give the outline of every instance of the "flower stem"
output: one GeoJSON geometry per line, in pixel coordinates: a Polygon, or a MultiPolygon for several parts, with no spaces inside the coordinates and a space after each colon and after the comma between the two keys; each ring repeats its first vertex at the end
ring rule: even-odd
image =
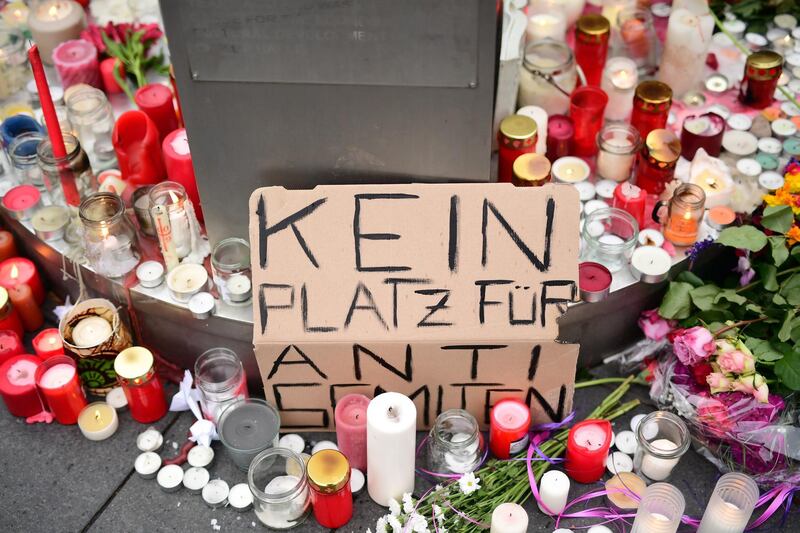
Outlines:
{"type": "MultiPolygon", "coordinates": [[[[626,382],[629,378],[601,378],[587,381],[576,382],[574,387],[576,390],[593,386],[616,383],[621,383],[626,382]]],[[[634,378],[627,382],[644,386],[650,386],[647,382],[643,380],[634,378]]]]}
{"type": "Polygon", "coordinates": [[[755,319],[740,321],[720,329],[714,335],[715,338],[719,338],[719,336],[726,332],[739,327],[763,321],[769,318],[768,316],[763,316],[755,319]]]}

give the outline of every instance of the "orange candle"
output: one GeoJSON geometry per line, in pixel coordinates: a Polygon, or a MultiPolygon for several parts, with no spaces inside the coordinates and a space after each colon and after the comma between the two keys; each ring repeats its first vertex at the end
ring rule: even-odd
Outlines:
{"type": "Polygon", "coordinates": [[[34,298],[31,288],[26,284],[21,284],[8,289],[9,297],[13,306],[17,311],[22,321],[25,330],[29,332],[35,331],[41,327],[44,322],[44,317],[39,307],[34,298]]]}
{"type": "Polygon", "coordinates": [[[0,261],[3,261],[9,258],[17,256],[18,254],[13,236],[10,232],[6,231],[0,231],[0,261]]]}
{"type": "Polygon", "coordinates": [[[693,217],[691,211],[685,211],[683,214],[678,213],[670,215],[669,219],[666,226],[664,234],[667,239],[674,244],[681,246],[689,246],[696,242],[698,231],[698,226],[697,222],[693,217]]]}
{"type": "Polygon", "coordinates": [[[699,186],[689,183],[683,183],[676,189],[668,205],[668,217],[665,225],[664,234],[667,239],[676,246],[690,246],[695,243],[698,235],[698,229],[704,213],[705,193],[699,186]]]}

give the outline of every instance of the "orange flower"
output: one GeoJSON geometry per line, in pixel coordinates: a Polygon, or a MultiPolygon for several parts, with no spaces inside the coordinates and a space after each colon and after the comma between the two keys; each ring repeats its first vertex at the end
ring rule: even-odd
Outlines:
{"type": "Polygon", "coordinates": [[[798,225],[794,225],[786,234],[787,240],[790,247],[800,241],[800,228],[798,225]]]}

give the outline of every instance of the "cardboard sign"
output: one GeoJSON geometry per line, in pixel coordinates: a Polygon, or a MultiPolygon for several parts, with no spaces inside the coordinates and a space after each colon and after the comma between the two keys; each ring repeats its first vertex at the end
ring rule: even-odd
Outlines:
{"type": "Polygon", "coordinates": [[[312,190],[292,191],[275,186],[254,191],[250,203],[254,304],[254,345],[267,396],[280,410],[283,427],[297,429],[332,429],[335,400],[352,391],[372,396],[384,390],[403,392],[417,401],[420,427],[428,427],[442,410],[465,407],[483,424],[488,423],[488,409],[500,398],[516,396],[529,402],[536,422],[559,420],[570,408],[578,345],[557,344],[558,318],[577,294],[579,199],[574,187],[551,185],[540,188],[516,188],[510,185],[417,185],[321,186],[312,190]]]}

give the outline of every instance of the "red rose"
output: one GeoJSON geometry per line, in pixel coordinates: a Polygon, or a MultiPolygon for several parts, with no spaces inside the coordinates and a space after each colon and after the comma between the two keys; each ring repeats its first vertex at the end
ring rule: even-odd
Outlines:
{"type": "Polygon", "coordinates": [[[705,362],[701,362],[691,367],[691,371],[695,380],[698,385],[707,385],[707,376],[714,371],[710,363],[705,362]]]}

